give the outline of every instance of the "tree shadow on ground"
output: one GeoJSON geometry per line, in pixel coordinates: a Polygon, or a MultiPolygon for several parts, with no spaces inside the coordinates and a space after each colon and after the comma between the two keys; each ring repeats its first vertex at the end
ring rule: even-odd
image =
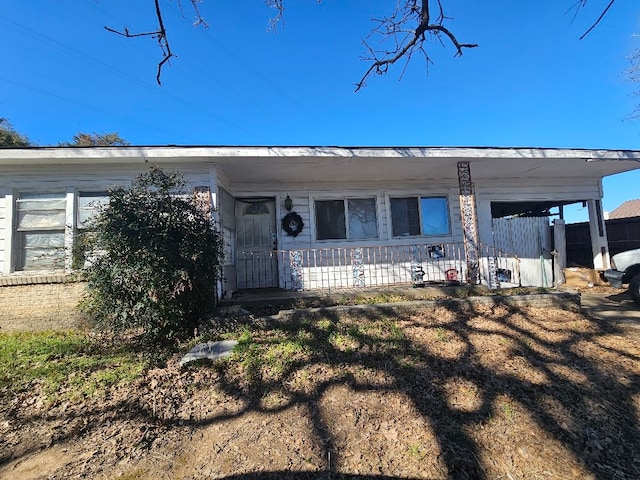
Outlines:
{"type": "Polygon", "coordinates": [[[606,296],[606,299],[617,303],[627,303],[631,306],[636,304],[630,303],[632,301],[631,297],[627,291],[623,292],[609,295],[606,296]]]}
{"type": "MultiPolygon", "coordinates": [[[[636,348],[619,348],[614,339],[626,333],[620,326],[594,321],[568,311],[523,308],[503,305],[477,306],[460,304],[400,314],[393,308],[331,309],[313,313],[303,311],[288,319],[272,318],[246,324],[236,353],[229,362],[214,362],[215,382],[197,388],[214,388],[241,402],[239,409],[186,420],[175,414],[158,412],[152,385],[146,395],[111,407],[115,413],[173,428],[199,429],[256,412],[273,415],[301,405],[308,414],[312,429],[309,438],[322,453],[313,471],[257,472],[234,474],[226,478],[314,478],[326,474],[332,478],[410,478],[387,471],[360,476],[348,473],[346,453],[348,447],[336,432],[338,424],[348,419],[332,417],[324,402],[334,388],[346,387],[351,392],[391,393],[407,397],[435,438],[429,469],[439,478],[480,479],[520,473],[517,460],[497,461],[501,453],[495,449],[517,447],[508,443],[528,440],[510,436],[506,430],[526,424],[540,433],[553,450],[543,458],[570,458],[580,474],[590,474],[598,478],[639,478],[640,427],[638,418],[640,387],[640,357],[636,348]],[[474,432],[483,430],[496,437],[495,447],[474,432]],[[302,373],[312,380],[301,382],[302,373]]],[[[356,403],[335,409],[337,413],[358,415],[356,403]]],[[[525,450],[523,456],[535,457],[542,452],[525,450]]],[[[529,477],[550,473],[542,468],[529,477]]]]}
{"type": "MultiPolygon", "coordinates": [[[[309,342],[326,345],[321,358],[308,358],[301,362],[293,362],[276,383],[257,381],[252,388],[261,393],[283,388],[281,381],[308,364],[330,360],[334,366],[364,365],[396,378],[392,388],[407,395],[432,427],[440,445],[444,474],[450,478],[486,478],[486,460],[481,460],[480,447],[468,432],[491,420],[504,399],[509,399],[517,410],[527,414],[537,425],[570,451],[585,469],[600,477],[628,476],[632,478],[640,473],[639,465],[634,460],[634,452],[640,447],[637,405],[633,402],[640,386],[637,371],[620,369],[625,362],[638,363],[640,359],[636,354],[608,347],[605,342],[608,337],[622,334],[618,327],[585,320],[577,330],[575,325],[565,327],[561,318],[550,321],[532,317],[529,310],[512,307],[495,307],[487,321],[486,310],[448,308],[449,319],[425,325],[418,315],[397,320],[406,328],[429,329],[446,339],[449,334],[458,345],[456,355],[445,357],[407,338],[367,331],[363,326],[397,317],[394,311],[376,310],[375,314],[361,312],[361,323],[348,333],[361,345],[378,346],[366,352],[356,348],[351,351],[336,347],[331,338],[334,331],[317,329],[307,324],[307,331],[313,332],[309,342]],[[509,351],[512,365],[491,365],[476,348],[478,337],[492,336],[509,351]],[[479,393],[480,400],[473,409],[462,411],[452,405],[447,384],[468,384],[479,393]],[[611,369],[602,362],[613,355],[622,362],[611,369]]],[[[291,402],[305,403],[313,413],[317,438],[330,438],[331,428],[316,404],[333,383],[347,380],[354,391],[372,386],[348,376],[321,383],[307,395],[291,395],[291,402]]],[[[336,326],[342,320],[338,317],[324,314],[336,326]]],[[[234,383],[230,382],[223,387],[238,394],[234,383]]],[[[283,329],[300,327],[294,323],[277,326],[283,329]]],[[[329,440],[323,447],[329,452],[333,446],[329,440]]],[[[331,454],[339,462],[340,451],[331,454]]],[[[257,402],[248,408],[261,408],[257,402]]]]}
{"type": "MultiPolygon", "coordinates": [[[[420,314],[400,317],[394,310],[375,309],[357,312],[355,321],[340,331],[341,315],[327,310],[316,318],[302,313],[299,319],[273,323],[270,327],[297,335],[304,330],[307,345],[322,345],[322,349],[312,348],[315,353],[291,362],[274,378],[268,379],[254,371],[247,386],[240,388],[236,377],[222,369],[221,387],[233,395],[250,398],[247,409],[273,412],[304,403],[313,418],[314,436],[338,466],[341,454],[332,437],[332,426],[318,403],[332,386],[346,383],[354,391],[372,389],[366,380],[355,378],[349,367],[364,366],[394,378],[393,384],[381,388],[400,392],[409,398],[434,431],[440,448],[440,474],[450,478],[486,478],[489,465],[471,431],[491,421],[503,404],[525,415],[573,456],[583,469],[601,478],[632,478],[640,475],[640,466],[634,458],[640,442],[636,397],[639,393],[638,354],[606,346],[607,339],[624,333],[618,327],[578,318],[566,326],[562,318],[541,319],[531,315],[528,309],[500,306],[487,310],[468,307],[442,309],[442,321],[422,320],[420,314]],[[316,384],[310,392],[301,393],[285,386],[295,373],[314,364],[327,363],[344,373],[316,384]],[[394,328],[431,331],[444,342],[455,342],[457,353],[445,355],[412,339],[413,335],[394,333],[394,328]],[[494,337],[508,352],[509,364],[491,364],[491,358],[477,349],[482,337],[494,337]],[[461,383],[476,392],[478,398],[473,408],[461,409],[452,404],[450,386],[461,383]],[[287,401],[275,408],[265,408],[260,400],[273,391],[280,392],[287,401]],[[355,339],[355,345],[345,347],[335,341],[344,335],[343,343],[355,339]],[[612,358],[619,364],[607,365],[612,358]],[[330,325],[318,323],[329,320],[330,325]]],[[[205,418],[203,425],[217,420],[205,418]]]]}

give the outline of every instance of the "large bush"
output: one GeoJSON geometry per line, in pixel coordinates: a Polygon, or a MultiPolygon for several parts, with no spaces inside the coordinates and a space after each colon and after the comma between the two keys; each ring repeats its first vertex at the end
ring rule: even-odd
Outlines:
{"type": "Polygon", "coordinates": [[[221,235],[213,228],[210,213],[195,194],[190,195],[186,190],[186,184],[181,174],[165,172],[154,166],[149,172],[139,175],[129,188],[117,187],[110,190],[108,204],[101,207],[97,216],[90,222],[85,251],[91,265],[87,269],[88,293],[81,307],[98,328],[119,332],[133,328],[141,329],[148,340],[174,340],[192,333],[204,315],[215,305],[217,280],[222,253],[221,235]]]}

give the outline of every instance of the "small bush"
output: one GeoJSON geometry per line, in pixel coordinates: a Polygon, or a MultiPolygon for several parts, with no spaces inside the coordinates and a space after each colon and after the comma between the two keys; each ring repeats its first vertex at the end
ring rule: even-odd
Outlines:
{"type": "Polygon", "coordinates": [[[154,341],[181,339],[192,333],[203,316],[216,304],[216,286],[222,254],[221,235],[213,228],[210,215],[195,196],[187,195],[183,176],[177,173],[167,173],[154,166],[150,171],[137,177],[130,188],[116,187],[110,190],[109,203],[100,208],[98,215],[89,225],[91,233],[87,249],[92,264],[87,268],[88,294],[80,307],[96,326],[109,331],[118,332],[134,328],[141,329],[146,339],[154,341]]]}

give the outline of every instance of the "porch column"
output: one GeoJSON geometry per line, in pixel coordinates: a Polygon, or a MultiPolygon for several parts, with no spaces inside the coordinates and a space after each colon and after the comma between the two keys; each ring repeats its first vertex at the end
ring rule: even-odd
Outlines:
{"type": "Polygon", "coordinates": [[[590,235],[591,239],[594,269],[599,270],[604,270],[610,268],[610,261],[606,228],[602,207],[600,199],[591,199],[587,201],[589,215],[590,235]]]}
{"type": "Polygon", "coordinates": [[[461,215],[462,221],[464,245],[467,268],[467,281],[472,284],[477,284],[479,279],[479,253],[476,210],[469,162],[458,162],[457,167],[459,186],[461,215]]]}

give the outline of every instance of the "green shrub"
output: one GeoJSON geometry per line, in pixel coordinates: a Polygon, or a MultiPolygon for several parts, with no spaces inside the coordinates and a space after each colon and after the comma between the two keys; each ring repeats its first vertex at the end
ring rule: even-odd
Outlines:
{"type": "Polygon", "coordinates": [[[186,194],[186,183],[181,174],[165,172],[154,166],[149,172],[139,175],[130,188],[116,187],[110,190],[108,204],[101,207],[97,216],[89,224],[91,235],[84,237],[90,241],[86,247],[91,264],[87,269],[88,293],[80,307],[97,327],[114,332],[119,332],[134,328],[141,329],[146,339],[156,341],[181,339],[192,333],[201,319],[215,304],[217,283],[222,255],[222,236],[213,228],[210,212],[203,208],[197,197],[186,194]]]}

